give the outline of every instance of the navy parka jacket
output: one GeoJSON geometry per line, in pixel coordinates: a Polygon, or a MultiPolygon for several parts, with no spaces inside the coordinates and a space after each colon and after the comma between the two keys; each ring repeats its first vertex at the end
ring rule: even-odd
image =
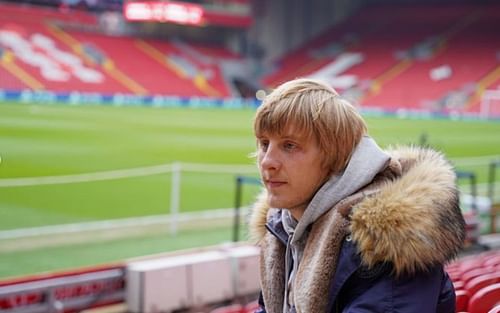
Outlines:
{"type": "MultiPolygon", "coordinates": [[[[344,239],[340,253],[337,268],[329,287],[327,312],[336,313],[427,313],[455,313],[455,293],[451,280],[441,265],[437,265],[427,271],[397,278],[391,275],[391,266],[387,264],[380,264],[369,270],[361,264],[361,260],[356,246],[349,235],[344,239]]],[[[283,245],[287,244],[288,237],[282,226],[280,214],[278,212],[272,219],[274,223],[268,223],[266,227],[283,245]]],[[[259,300],[261,309],[255,313],[265,313],[265,306],[261,296],[259,300]]]]}

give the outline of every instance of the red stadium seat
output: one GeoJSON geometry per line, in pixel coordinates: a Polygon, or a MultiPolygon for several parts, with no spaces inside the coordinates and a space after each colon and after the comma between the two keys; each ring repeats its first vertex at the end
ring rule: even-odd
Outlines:
{"type": "Polygon", "coordinates": [[[500,304],[500,283],[490,285],[480,290],[470,298],[468,309],[469,313],[487,313],[494,308],[500,304]]]}
{"type": "Polygon", "coordinates": [[[461,277],[461,280],[466,284],[473,279],[479,276],[480,276],[491,273],[495,273],[496,269],[492,267],[481,267],[479,268],[473,269],[463,273],[461,277]]]}
{"type": "Polygon", "coordinates": [[[245,309],[244,307],[246,313],[253,313],[259,309],[260,307],[258,303],[258,301],[254,301],[245,305],[245,309]]]}
{"type": "Polygon", "coordinates": [[[495,266],[500,265],[500,255],[498,254],[494,254],[485,258],[484,265],[487,266],[495,266]]]}
{"type": "Polygon", "coordinates": [[[498,305],[497,305],[492,309],[487,313],[500,313],[500,304],[498,305]]]}
{"type": "Polygon", "coordinates": [[[470,259],[464,260],[465,261],[461,262],[460,267],[461,268],[463,273],[476,269],[484,267],[483,266],[483,258],[479,256],[477,256],[475,257],[470,259]]]}
{"type": "Polygon", "coordinates": [[[468,292],[464,290],[457,290],[456,293],[456,311],[459,312],[463,311],[467,311],[468,307],[469,299],[470,298],[468,292]]]}
{"type": "Polygon", "coordinates": [[[481,289],[485,287],[496,283],[500,283],[500,272],[495,272],[491,273],[487,273],[476,277],[472,279],[466,283],[464,288],[469,292],[470,296],[472,296],[481,289]]]}
{"type": "Polygon", "coordinates": [[[448,271],[447,269],[447,274],[448,274],[450,278],[453,282],[460,281],[461,279],[462,272],[459,270],[454,270],[448,271]]]}
{"type": "Polygon", "coordinates": [[[455,290],[463,290],[465,285],[463,281],[457,280],[458,281],[453,281],[453,285],[455,290]]]}

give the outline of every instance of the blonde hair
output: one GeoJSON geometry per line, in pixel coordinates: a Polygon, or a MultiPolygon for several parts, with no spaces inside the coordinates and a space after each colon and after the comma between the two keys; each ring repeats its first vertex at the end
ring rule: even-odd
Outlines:
{"type": "Polygon", "coordinates": [[[347,164],[354,149],[361,139],[367,132],[366,124],[356,109],[346,100],[340,97],[336,91],[324,83],[313,79],[295,79],[279,86],[266,97],[261,105],[257,110],[254,122],[254,133],[259,138],[263,133],[280,134],[288,127],[293,127],[294,130],[304,133],[307,137],[316,139],[323,154],[325,164],[333,173],[337,173],[344,169],[347,164]]]}

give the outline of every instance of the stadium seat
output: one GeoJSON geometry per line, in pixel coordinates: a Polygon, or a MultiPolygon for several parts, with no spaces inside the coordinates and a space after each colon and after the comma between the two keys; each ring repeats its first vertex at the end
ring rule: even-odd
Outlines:
{"type": "Polygon", "coordinates": [[[453,281],[453,285],[456,291],[457,290],[463,290],[465,285],[463,281],[459,280],[455,281],[453,281]]]}
{"type": "Polygon", "coordinates": [[[491,273],[495,273],[496,269],[492,267],[481,267],[474,269],[470,270],[463,273],[460,280],[464,282],[465,285],[472,280],[477,277],[487,274],[491,273]]]}
{"type": "Polygon", "coordinates": [[[467,311],[469,300],[469,294],[467,291],[463,290],[457,290],[456,293],[456,311],[459,312],[463,311],[467,311]]]}
{"type": "Polygon", "coordinates": [[[486,257],[484,263],[485,266],[489,266],[496,267],[494,266],[500,265],[500,254],[493,254],[491,255],[486,257]]]}
{"type": "Polygon", "coordinates": [[[472,279],[466,283],[464,288],[469,292],[470,296],[472,296],[480,290],[485,287],[493,284],[500,283],[500,272],[490,272],[476,277],[472,279]]]}
{"type": "Polygon", "coordinates": [[[244,309],[246,313],[253,313],[259,309],[260,308],[260,304],[259,306],[258,301],[254,301],[247,304],[246,304],[244,309]]]}
{"type": "Polygon", "coordinates": [[[500,313],[500,304],[497,305],[488,312],[489,313],[500,313]]]}
{"type": "Polygon", "coordinates": [[[487,313],[496,306],[500,303],[500,283],[495,283],[497,284],[490,285],[480,290],[470,298],[468,309],[469,313],[487,313]]]}
{"type": "Polygon", "coordinates": [[[451,269],[447,269],[446,271],[450,278],[454,281],[462,280],[461,278],[464,271],[464,270],[458,267],[451,269]]]}

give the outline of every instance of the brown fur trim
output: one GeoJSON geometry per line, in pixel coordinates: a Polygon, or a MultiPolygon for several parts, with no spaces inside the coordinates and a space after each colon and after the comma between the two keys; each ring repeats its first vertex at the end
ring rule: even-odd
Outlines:
{"type": "Polygon", "coordinates": [[[440,153],[427,149],[411,147],[391,152],[394,158],[400,160],[403,175],[398,179],[386,182],[377,195],[366,199],[360,203],[353,209],[351,231],[360,251],[363,262],[368,266],[372,266],[379,262],[392,262],[395,274],[410,273],[420,270],[425,270],[433,265],[443,263],[454,257],[462,246],[464,235],[464,222],[458,204],[457,191],[455,185],[455,175],[453,169],[440,153]]]}
{"type": "Polygon", "coordinates": [[[264,238],[260,241],[262,249],[260,260],[260,274],[262,293],[267,313],[277,313],[282,312],[285,288],[285,247],[274,235],[267,233],[264,238]]]}
{"type": "MultiPolygon", "coordinates": [[[[328,303],[329,284],[335,270],[341,245],[344,238],[348,231],[349,221],[334,208],[321,217],[314,225],[309,234],[300,265],[298,269],[292,290],[297,313],[318,312],[324,312],[328,303]]],[[[282,313],[285,287],[285,246],[269,233],[261,241],[262,250],[261,259],[261,283],[266,312],[273,313],[282,313]]],[[[342,206],[352,206],[352,202],[344,202],[342,206]]],[[[353,201],[360,199],[356,197],[353,201]]]]}
{"type": "Polygon", "coordinates": [[[249,241],[257,245],[265,236],[267,232],[265,225],[266,225],[269,206],[267,200],[267,192],[264,188],[258,196],[257,200],[253,206],[250,213],[249,224],[249,241]]]}
{"type": "Polygon", "coordinates": [[[293,288],[294,292],[294,301],[297,313],[318,312],[325,312],[329,299],[328,294],[331,280],[337,266],[338,254],[343,241],[348,231],[348,221],[336,210],[331,210],[316,222],[310,232],[304,252],[302,260],[299,266],[293,288]]]}

